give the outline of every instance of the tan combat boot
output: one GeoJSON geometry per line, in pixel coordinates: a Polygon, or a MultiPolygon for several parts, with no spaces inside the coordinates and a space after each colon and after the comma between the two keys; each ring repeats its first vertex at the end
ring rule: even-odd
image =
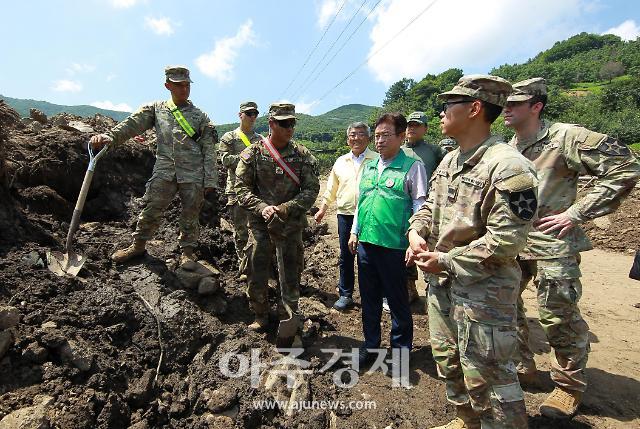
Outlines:
{"type": "Polygon", "coordinates": [[[189,246],[182,248],[182,252],[180,258],[180,265],[190,261],[194,261],[195,263],[195,258],[194,251],[193,247],[189,246]]]}
{"type": "Polygon", "coordinates": [[[120,249],[112,254],[111,258],[114,262],[119,263],[125,262],[137,256],[144,254],[146,250],[146,241],[142,240],[136,239],[130,246],[124,249],[120,249]]]}
{"type": "Polygon", "coordinates": [[[540,413],[545,416],[551,418],[570,418],[575,414],[581,402],[582,396],[582,392],[571,390],[566,390],[560,387],[556,387],[554,390],[540,406],[540,413]]]}
{"type": "Polygon", "coordinates": [[[457,417],[450,422],[444,425],[432,428],[433,429],[480,429],[481,425],[479,417],[475,413],[470,405],[466,404],[461,406],[456,406],[456,411],[457,417]]]}
{"type": "Polygon", "coordinates": [[[255,321],[248,326],[248,328],[254,331],[259,332],[263,331],[267,329],[269,322],[269,320],[268,316],[260,316],[256,315],[255,320],[255,321]]]}
{"type": "Polygon", "coordinates": [[[408,280],[407,282],[407,286],[409,301],[410,304],[414,302],[419,296],[416,285],[416,281],[414,280],[408,280]]]}

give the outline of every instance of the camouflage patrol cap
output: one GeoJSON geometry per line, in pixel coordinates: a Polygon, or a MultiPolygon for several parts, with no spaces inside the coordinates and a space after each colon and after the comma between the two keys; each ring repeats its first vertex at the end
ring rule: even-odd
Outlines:
{"type": "Polygon", "coordinates": [[[295,105],[288,103],[272,103],[269,108],[269,118],[272,118],[278,120],[293,119],[297,119],[295,115],[295,105]]]}
{"type": "Polygon", "coordinates": [[[525,101],[537,96],[547,95],[546,82],[544,78],[538,77],[521,81],[513,84],[513,92],[508,98],[507,102],[514,102],[525,101]]]}
{"type": "Polygon", "coordinates": [[[258,107],[256,103],[252,101],[246,101],[240,104],[240,113],[254,110],[257,111],[258,107]]]}
{"type": "Polygon", "coordinates": [[[189,70],[185,67],[181,66],[166,66],[165,71],[166,79],[172,82],[194,82],[190,78],[189,70]]]}
{"type": "Polygon", "coordinates": [[[417,111],[412,113],[407,117],[407,123],[412,122],[417,122],[426,125],[428,124],[428,119],[424,112],[417,111]]]}
{"type": "Polygon", "coordinates": [[[458,147],[458,143],[453,139],[449,138],[444,138],[439,142],[439,146],[443,147],[444,148],[456,148],[458,147]]]}
{"type": "Polygon", "coordinates": [[[439,94],[439,98],[448,98],[452,96],[465,96],[470,97],[503,107],[506,106],[507,98],[512,91],[512,85],[506,80],[497,76],[477,74],[462,76],[452,90],[439,94]]]}

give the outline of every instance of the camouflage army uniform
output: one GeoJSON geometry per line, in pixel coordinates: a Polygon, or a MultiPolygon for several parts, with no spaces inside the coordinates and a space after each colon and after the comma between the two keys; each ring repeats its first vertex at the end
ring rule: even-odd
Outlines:
{"type": "MultiPolygon", "coordinates": [[[[402,148],[406,155],[422,161],[425,167],[427,181],[430,181],[434,171],[441,161],[446,153],[443,149],[435,145],[428,143],[423,140],[414,143],[406,142],[405,143],[402,148]]],[[[418,279],[417,267],[414,265],[407,268],[407,281],[414,281],[418,279]]]]}
{"type": "Polygon", "coordinates": [[[251,231],[247,248],[247,267],[248,283],[247,294],[254,313],[259,317],[267,317],[269,309],[267,297],[268,282],[274,248],[267,227],[267,223],[261,215],[262,210],[271,205],[277,205],[284,208],[287,213],[285,217],[283,254],[286,284],[280,284],[283,309],[298,316],[299,283],[303,262],[302,232],[306,224],[306,213],[314,203],[320,190],[317,161],[307,148],[290,140],[287,146],[279,151],[283,159],[289,164],[301,181],[299,186],[294,183],[275,162],[262,143],[252,145],[241,152],[236,172],[235,189],[239,205],[249,211],[249,224],[251,231]]]}
{"type": "Polygon", "coordinates": [[[201,135],[196,142],[182,129],[168,107],[166,101],[159,101],[143,106],[107,133],[113,140],[114,146],[155,126],[157,140],[156,161],[143,198],[145,206],[138,218],[136,230],[133,235],[134,239],[147,241],[151,238],[161,222],[164,212],[177,192],[180,196],[182,208],[179,224],[180,230],[179,243],[182,248],[196,246],[199,234],[199,225],[198,218],[203,199],[203,188],[213,188],[217,186],[216,154],[217,132],[206,114],[189,102],[186,106],[180,106],[180,110],[193,129],[201,135]]]}
{"type": "MultiPolygon", "coordinates": [[[[240,128],[224,134],[220,140],[218,148],[219,153],[222,164],[227,170],[227,179],[225,191],[228,199],[227,204],[230,208],[234,230],[234,239],[241,272],[243,272],[246,262],[245,248],[248,241],[248,212],[238,205],[234,186],[235,182],[235,170],[239,161],[239,155],[246,147],[239,134],[240,128]]],[[[260,141],[262,137],[260,134],[254,132],[246,134],[250,143],[254,144],[260,141]]]]}
{"type": "Polygon", "coordinates": [[[448,400],[457,405],[471,404],[475,412],[481,416],[483,427],[500,427],[508,421],[514,427],[526,427],[523,393],[518,382],[515,365],[511,359],[516,345],[516,304],[520,274],[516,256],[523,249],[535,210],[535,172],[532,165],[497,137],[490,137],[463,161],[459,148],[447,154],[435,172],[427,202],[412,218],[411,227],[427,240],[428,248],[442,253],[438,262],[445,267],[445,273],[429,276],[428,309],[432,352],[440,376],[446,380],[448,400]],[[527,202],[518,207],[520,199],[527,202]]]}
{"type": "MultiPolygon", "coordinates": [[[[561,239],[557,238],[557,231],[547,235],[534,229],[529,233],[527,246],[519,257],[523,273],[520,289],[521,293],[532,278],[537,289],[540,322],[553,349],[551,377],[556,384],[569,390],[585,391],[587,383],[584,371],[589,351],[588,327],[577,306],[582,293],[579,252],[592,249],[592,245],[579,223],[613,212],[630,192],[640,177],[640,166],[628,148],[611,137],[573,125],[543,121],[540,130],[532,141],[520,142],[515,135],[510,144],[535,164],[539,180],[538,195],[539,203],[538,218],[566,212],[576,225],[561,239]],[[576,201],[579,175],[595,175],[598,179],[593,189],[584,197],[576,201]]],[[[519,371],[527,372],[536,368],[528,342],[528,329],[523,302],[519,296],[518,305],[518,348],[520,356],[519,371]]]]}

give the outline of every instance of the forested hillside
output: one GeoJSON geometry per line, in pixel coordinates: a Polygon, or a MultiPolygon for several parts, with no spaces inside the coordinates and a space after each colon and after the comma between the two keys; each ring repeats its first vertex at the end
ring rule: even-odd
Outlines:
{"type": "MultiPolygon", "coordinates": [[[[574,123],[617,137],[624,143],[640,145],[640,45],[640,40],[623,42],[618,36],[581,33],[563,41],[556,42],[554,46],[522,64],[505,64],[488,72],[514,82],[533,77],[545,77],[549,86],[549,103],[545,110],[545,116],[552,120],[574,123]]],[[[419,81],[411,79],[402,79],[390,86],[383,102],[383,111],[397,110],[408,113],[414,110],[424,110],[432,118],[430,122],[429,138],[433,141],[440,139],[439,122],[440,103],[436,95],[451,88],[463,73],[460,69],[452,68],[438,75],[429,74],[419,81]]],[[[495,130],[509,138],[512,133],[505,127],[500,117],[494,126],[495,130]]]]}
{"type": "Polygon", "coordinates": [[[0,95],[0,99],[2,99],[10,106],[14,109],[23,117],[29,117],[29,112],[32,107],[40,110],[48,116],[52,116],[63,112],[84,117],[90,117],[99,114],[110,117],[120,122],[130,114],[125,112],[103,109],[88,105],[82,105],[72,106],[60,105],[38,100],[13,98],[0,95]]]}

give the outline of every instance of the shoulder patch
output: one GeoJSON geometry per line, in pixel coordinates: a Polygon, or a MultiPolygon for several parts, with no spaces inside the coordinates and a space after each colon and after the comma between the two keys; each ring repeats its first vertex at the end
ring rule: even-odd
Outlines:
{"type": "Polygon", "coordinates": [[[612,137],[608,137],[604,140],[596,147],[599,151],[607,155],[616,156],[629,156],[631,153],[629,147],[621,143],[616,139],[612,137]]]}
{"type": "Polygon", "coordinates": [[[535,193],[534,189],[529,189],[522,191],[509,193],[509,207],[516,216],[523,220],[529,221],[533,218],[537,210],[538,205],[536,193],[535,193]]]}
{"type": "Polygon", "coordinates": [[[239,155],[242,160],[247,163],[250,161],[251,157],[251,153],[248,149],[244,149],[239,155]]]}
{"type": "Polygon", "coordinates": [[[501,191],[505,191],[510,193],[517,192],[521,192],[533,188],[537,185],[537,181],[531,173],[525,172],[514,174],[504,179],[500,180],[495,183],[496,188],[501,191]]]}

